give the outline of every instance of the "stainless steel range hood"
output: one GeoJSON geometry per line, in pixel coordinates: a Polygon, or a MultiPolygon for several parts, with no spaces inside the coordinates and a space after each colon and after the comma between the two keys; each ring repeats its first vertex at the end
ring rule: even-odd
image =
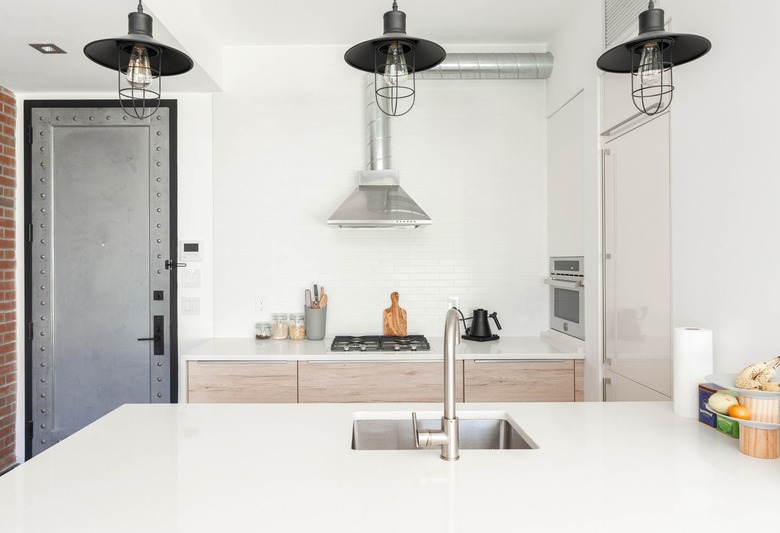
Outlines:
{"type": "Polygon", "coordinates": [[[367,169],[359,173],[358,186],[328,219],[328,225],[341,228],[368,229],[378,228],[413,229],[430,225],[432,221],[422,208],[399,185],[399,171],[392,168],[390,149],[391,143],[390,117],[381,112],[376,103],[374,91],[374,75],[367,75],[365,79],[365,91],[366,143],[367,169]]]}
{"type": "MultiPolygon", "coordinates": [[[[390,150],[391,146],[390,119],[380,111],[375,101],[374,84],[374,75],[366,75],[364,96],[367,137],[367,170],[360,172],[359,186],[341,205],[328,220],[328,225],[343,228],[418,228],[432,224],[432,220],[422,209],[399,185],[399,171],[392,169],[390,150]]],[[[419,79],[437,79],[444,80],[467,79],[485,80],[494,79],[544,79],[551,75],[553,64],[553,54],[517,53],[479,53],[475,54],[448,54],[446,59],[438,67],[419,73],[419,79]]]]}
{"type": "Polygon", "coordinates": [[[367,170],[360,173],[358,188],[347,198],[328,220],[329,225],[345,228],[386,228],[409,229],[432,224],[431,219],[425,212],[399,185],[398,170],[367,170]]]}

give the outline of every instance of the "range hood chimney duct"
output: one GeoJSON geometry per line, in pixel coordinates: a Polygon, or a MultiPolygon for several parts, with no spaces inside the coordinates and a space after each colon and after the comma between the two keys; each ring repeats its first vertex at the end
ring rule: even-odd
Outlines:
{"type": "Polygon", "coordinates": [[[367,75],[365,79],[365,89],[364,93],[366,128],[366,154],[368,158],[365,169],[370,170],[388,170],[392,168],[392,161],[390,149],[391,132],[389,116],[384,114],[376,103],[374,91],[374,75],[367,75]]]}
{"type": "MultiPolygon", "coordinates": [[[[332,215],[328,221],[329,225],[345,228],[415,228],[432,224],[431,219],[399,185],[398,171],[392,168],[390,117],[381,112],[376,103],[374,92],[374,76],[366,76],[364,94],[367,144],[366,149],[367,162],[366,169],[360,173],[359,186],[332,215]]],[[[445,60],[436,67],[414,74],[420,79],[443,80],[478,80],[497,79],[506,80],[529,79],[545,79],[551,76],[554,59],[551,53],[463,53],[459,54],[448,54],[445,60]]]]}

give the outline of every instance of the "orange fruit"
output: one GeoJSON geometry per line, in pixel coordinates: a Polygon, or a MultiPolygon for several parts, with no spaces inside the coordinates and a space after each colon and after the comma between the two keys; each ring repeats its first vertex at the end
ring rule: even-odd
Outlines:
{"type": "Polygon", "coordinates": [[[746,407],[742,405],[733,405],[728,409],[728,414],[730,417],[747,420],[751,420],[751,415],[750,410],[746,407]]]}

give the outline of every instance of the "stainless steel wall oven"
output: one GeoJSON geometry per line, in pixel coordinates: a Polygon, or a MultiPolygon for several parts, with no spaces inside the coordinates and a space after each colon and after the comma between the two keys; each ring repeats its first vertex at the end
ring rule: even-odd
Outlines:
{"type": "Polygon", "coordinates": [[[550,257],[550,277],[544,281],[550,286],[550,329],[584,340],[584,257],[550,257]]]}

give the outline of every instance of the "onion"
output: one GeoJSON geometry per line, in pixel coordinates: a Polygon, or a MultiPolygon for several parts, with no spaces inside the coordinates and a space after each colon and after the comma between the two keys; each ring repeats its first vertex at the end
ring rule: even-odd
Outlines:
{"type": "Polygon", "coordinates": [[[715,411],[721,414],[727,414],[730,407],[739,403],[735,396],[721,392],[717,392],[710,396],[708,403],[710,407],[715,411]]]}

